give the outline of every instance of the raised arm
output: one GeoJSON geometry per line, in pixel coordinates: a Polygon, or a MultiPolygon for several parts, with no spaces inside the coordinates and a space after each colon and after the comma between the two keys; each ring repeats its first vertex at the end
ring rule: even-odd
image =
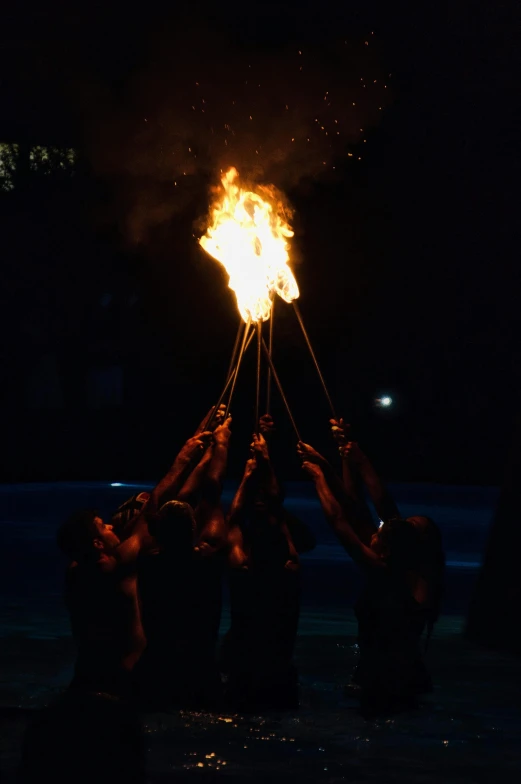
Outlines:
{"type": "Polygon", "coordinates": [[[180,490],[190,470],[194,463],[203,453],[204,449],[212,435],[210,431],[204,431],[188,439],[177,456],[174,462],[167,473],[160,481],[152,491],[149,502],[147,506],[149,511],[156,512],[163,503],[176,497],[180,490]]]}
{"type": "Polygon", "coordinates": [[[254,458],[249,458],[246,462],[244,473],[238,488],[232,501],[228,519],[228,530],[227,534],[228,552],[228,564],[231,569],[243,569],[248,568],[248,556],[245,549],[244,538],[241,525],[245,519],[251,498],[253,477],[256,470],[256,462],[254,458]]]}
{"type": "Polygon", "coordinates": [[[350,434],[351,426],[344,422],[343,418],[337,419],[330,419],[331,430],[333,438],[337,444],[340,455],[342,459],[342,479],[345,490],[349,497],[355,501],[359,502],[363,502],[363,495],[359,477],[356,472],[352,470],[351,463],[345,454],[345,448],[350,440],[350,434]]]}
{"type": "Polygon", "coordinates": [[[314,482],[320,502],[326,518],[341,543],[353,559],[363,566],[378,567],[382,565],[381,559],[366,545],[358,537],[349,521],[349,517],[353,518],[356,509],[353,505],[350,515],[346,514],[346,510],[341,506],[331,489],[320,466],[315,463],[304,461],[302,467],[314,482]]]}
{"type": "Polygon", "coordinates": [[[272,510],[281,506],[281,490],[273,466],[270,456],[267,442],[261,431],[259,434],[254,434],[251,446],[252,454],[255,459],[257,467],[257,478],[266,494],[267,500],[272,510]]]}
{"type": "MultiPolygon", "coordinates": [[[[372,500],[379,518],[384,521],[399,515],[395,502],[365,455],[360,448],[357,442],[353,441],[350,436],[350,425],[344,423],[343,419],[331,419],[330,423],[333,437],[337,443],[342,460],[342,472],[344,485],[350,497],[367,507],[363,497],[363,489],[361,485],[365,484],[372,500]]],[[[374,525],[369,511],[367,508],[367,519],[374,532],[374,525]]]]}
{"type": "Polygon", "coordinates": [[[214,443],[210,460],[201,486],[201,499],[197,511],[197,519],[199,532],[197,550],[201,555],[213,554],[222,548],[226,542],[226,525],[221,503],[221,498],[224,475],[226,470],[229,442],[231,434],[230,428],[231,418],[228,418],[223,424],[216,427],[213,434],[214,443]]]}
{"type": "Polygon", "coordinates": [[[129,565],[135,561],[141,549],[153,541],[148,528],[148,521],[158,513],[160,506],[164,501],[164,497],[172,492],[177,493],[185,475],[191,464],[204,447],[203,437],[212,434],[202,433],[200,437],[192,437],[186,442],[169,470],[152,491],[147,502],[140,513],[131,522],[131,534],[116,548],[115,559],[115,565],[129,565]]]}
{"type": "Polygon", "coordinates": [[[214,444],[211,457],[205,478],[203,494],[207,497],[220,499],[224,475],[226,470],[229,444],[231,433],[230,427],[231,423],[231,416],[224,423],[215,428],[213,435],[214,444]]]}
{"type": "Polygon", "coordinates": [[[231,504],[229,515],[229,523],[230,529],[239,526],[244,519],[247,511],[247,507],[251,497],[253,476],[257,467],[255,458],[249,458],[246,462],[243,476],[231,504]]]}
{"type": "Polygon", "coordinates": [[[177,495],[177,500],[188,503],[194,508],[196,507],[201,494],[201,490],[206,472],[213,454],[213,443],[209,443],[201,459],[189,475],[178,494],[177,495]]]}
{"type": "Polygon", "coordinates": [[[194,506],[196,505],[201,485],[211,456],[209,438],[213,429],[223,422],[225,408],[222,404],[214,414],[214,406],[209,410],[196,429],[193,438],[203,440],[205,448],[195,454],[183,473],[181,484],[174,480],[167,489],[162,490],[160,505],[172,500],[182,500],[194,506]]]}
{"type": "Polygon", "coordinates": [[[350,517],[352,527],[356,534],[363,543],[369,546],[372,536],[377,529],[372,520],[370,512],[363,498],[357,494],[346,489],[344,484],[337,475],[328,461],[310,445],[300,442],[296,448],[300,459],[317,464],[321,469],[332,493],[340,505],[350,517]]]}

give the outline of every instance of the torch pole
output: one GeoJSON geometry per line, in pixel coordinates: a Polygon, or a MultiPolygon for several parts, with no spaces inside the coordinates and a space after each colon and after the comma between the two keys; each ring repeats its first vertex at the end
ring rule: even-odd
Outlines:
{"type": "MultiPolygon", "coordinates": [[[[221,397],[223,398],[230,387],[234,376],[235,368],[233,368],[229,375],[221,397]]],[[[254,337],[255,333],[253,330],[249,335],[243,353],[246,353],[254,337]]],[[[221,401],[222,403],[222,398],[221,401]]]]}
{"type": "Polygon", "coordinates": [[[244,332],[235,370],[232,375],[233,380],[231,387],[230,394],[227,405],[225,414],[225,418],[229,417],[228,416],[239,372],[240,367],[245,350],[247,337],[249,332],[249,328],[251,323],[251,316],[246,325],[244,332]]]}
{"type": "Polygon", "coordinates": [[[262,321],[260,318],[257,322],[257,356],[256,379],[256,388],[255,409],[254,432],[259,435],[259,420],[260,398],[260,388],[261,366],[262,331],[262,321]]]}
{"type": "Polygon", "coordinates": [[[298,440],[298,441],[302,441],[296,424],[283,389],[267,347],[264,340],[262,340],[262,347],[270,368],[273,379],[278,389],[285,407],[298,440]]]}
{"type": "MultiPolygon", "coordinates": [[[[207,425],[208,430],[211,426],[216,414],[223,401],[225,396],[231,385],[235,375],[236,366],[230,366],[226,382],[217,403],[214,407],[207,425]]],[[[251,332],[247,341],[246,346],[242,348],[242,354],[246,351],[250,344],[254,336],[254,332],[251,332]]],[[[243,340],[247,335],[249,330],[245,329],[243,336],[243,340]]],[[[234,347],[234,354],[236,352],[234,347]]]]}
{"type": "Polygon", "coordinates": [[[241,319],[240,319],[236,337],[234,345],[226,378],[228,382],[236,363],[237,355],[239,348],[242,331],[245,326],[245,322],[241,319]]]}
{"type": "MultiPolygon", "coordinates": [[[[269,335],[268,346],[269,356],[272,357],[273,341],[274,320],[275,304],[275,296],[272,300],[270,317],[269,324],[269,335]]],[[[270,413],[271,403],[271,367],[268,365],[267,378],[266,412],[268,414],[270,413]]]]}
{"type": "Polygon", "coordinates": [[[325,394],[333,418],[337,420],[336,412],[324,379],[322,374],[316,357],[308,335],[303,322],[299,307],[295,299],[293,302],[293,307],[303,334],[305,340],[309,350],[316,369],[325,394]]]}

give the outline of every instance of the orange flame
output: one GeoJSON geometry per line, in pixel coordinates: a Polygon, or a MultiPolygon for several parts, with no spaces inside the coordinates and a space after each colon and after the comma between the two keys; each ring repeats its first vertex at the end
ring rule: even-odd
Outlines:
{"type": "MultiPolygon", "coordinates": [[[[282,204],[264,200],[259,193],[243,190],[236,182],[239,173],[232,166],[222,178],[222,190],[212,209],[212,222],[200,242],[203,249],[224,266],[229,275],[229,286],[235,293],[240,314],[244,321],[264,321],[270,318],[273,293],[279,294],[287,303],[299,296],[299,289],[289,265],[289,245],[288,241],[294,234],[284,217],[282,204]]],[[[263,194],[271,197],[270,188],[258,187],[263,194]]]]}

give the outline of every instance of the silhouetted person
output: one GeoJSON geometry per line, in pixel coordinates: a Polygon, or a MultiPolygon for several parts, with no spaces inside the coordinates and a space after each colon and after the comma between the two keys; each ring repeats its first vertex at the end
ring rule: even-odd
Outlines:
{"type": "Polygon", "coordinates": [[[136,672],[140,697],[144,704],[159,709],[177,705],[181,707],[215,707],[218,703],[221,690],[220,676],[216,659],[216,649],[221,611],[224,550],[226,543],[226,526],[220,502],[224,472],[226,467],[231,419],[215,428],[212,441],[201,460],[178,494],[178,499],[163,506],[150,528],[157,546],[140,557],[138,567],[138,583],[142,606],[143,623],[148,645],[136,672]],[[190,499],[195,506],[195,510],[183,499],[190,499]]]}
{"type": "Polygon", "coordinates": [[[94,510],[79,511],[60,527],[57,538],[59,547],[72,561],[66,575],[66,602],[70,614],[73,635],[78,649],[72,688],[88,692],[105,692],[118,697],[128,697],[132,687],[130,675],[146,646],[137,591],[136,561],[141,550],[153,542],[148,529],[148,521],[156,515],[163,495],[175,488],[179,489],[192,460],[203,448],[203,438],[193,437],[185,444],[168,473],[154,489],[141,513],[134,518],[130,535],[121,543],[110,524],[105,524],[94,510]]]}
{"type": "MultiPolygon", "coordinates": [[[[423,660],[421,639],[424,632],[433,622],[438,613],[443,559],[438,530],[428,518],[401,519],[392,500],[370,466],[365,464],[364,470],[373,472],[367,488],[372,491],[380,512],[389,511],[393,516],[386,519],[379,529],[371,524],[359,498],[350,491],[346,492],[325,459],[310,446],[300,443],[298,449],[305,470],[314,481],[325,516],[348,553],[363,568],[368,581],[356,606],[356,613],[359,624],[360,661],[356,678],[361,688],[361,709],[366,716],[415,706],[417,695],[432,688],[423,660]]],[[[343,452],[346,457],[358,447],[349,441],[343,452]]]]}
{"type": "Polygon", "coordinates": [[[240,710],[255,710],[269,708],[298,708],[298,682],[293,660],[300,608],[300,573],[299,558],[287,524],[278,483],[275,476],[264,437],[255,435],[252,447],[254,456],[247,461],[243,478],[233,501],[229,521],[229,571],[231,610],[231,625],[222,646],[222,664],[228,680],[227,694],[230,705],[240,710]]]}

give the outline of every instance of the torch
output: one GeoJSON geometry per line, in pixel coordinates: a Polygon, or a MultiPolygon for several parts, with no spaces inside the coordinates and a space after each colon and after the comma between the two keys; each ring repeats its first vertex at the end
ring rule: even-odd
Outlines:
{"type": "MultiPolygon", "coordinates": [[[[239,327],[230,364],[228,383],[232,377],[230,396],[228,400],[227,414],[229,410],[246,344],[250,324],[256,325],[257,347],[255,406],[255,431],[257,431],[260,411],[260,393],[261,359],[263,347],[262,322],[270,319],[275,292],[289,303],[299,295],[297,283],[289,266],[288,239],[294,235],[286,221],[283,205],[277,200],[273,189],[259,187],[258,192],[241,188],[237,182],[238,174],[232,167],[221,179],[222,188],[212,208],[209,225],[205,234],[200,239],[201,247],[224,266],[229,276],[228,286],[235,292],[238,309],[242,320],[246,325],[241,343],[239,327]]],[[[271,355],[269,365],[271,374],[275,378],[271,355]]],[[[287,408],[287,399],[283,397],[287,408]]]]}
{"type": "Polygon", "coordinates": [[[243,189],[238,183],[238,172],[232,167],[221,179],[222,189],[211,210],[210,224],[200,243],[204,250],[223,265],[229,276],[228,286],[235,292],[238,309],[245,326],[241,343],[241,323],[239,327],[230,363],[225,389],[218,403],[222,402],[230,382],[231,389],[226,412],[229,410],[248,336],[250,324],[256,324],[257,342],[256,382],[254,416],[256,433],[258,429],[260,398],[261,355],[263,349],[268,363],[267,411],[271,404],[271,377],[275,381],[297,436],[298,432],[273,364],[273,311],[276,294],[288,303],[292,303],[296,316],[328,403],[333,418],[338,419],[332,401],[296,301],[299,296],[299,289],[294,275],[289,265],[289,240],[294,234],[286,220],[286,209],[272,186],[258,186],[256,191],[243,189]],[[270,320],[269,349],[262,339],[262,322],[270,320]]]}

